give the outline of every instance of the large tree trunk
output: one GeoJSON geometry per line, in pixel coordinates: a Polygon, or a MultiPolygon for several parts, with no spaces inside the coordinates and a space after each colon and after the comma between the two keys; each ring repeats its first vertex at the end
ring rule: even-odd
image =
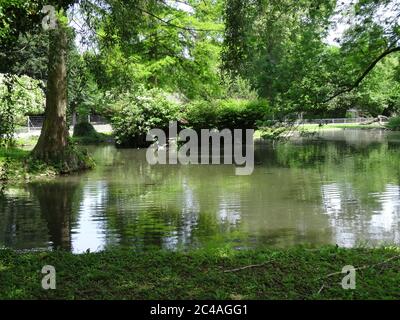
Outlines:
{"type": "Polygon", "coordinates": [[[46,163],[57,167],[61,173],[66,173],[92,167],[93,163],[88,155],[79,151],[71,145],[69,145],[69,130],[66,117],[67,103],[67,63],[66,59],[68,46],[67,26],[65,26],[60,23],[56,29],[50,31],[49,51],[48,74],[46,100],[45,118],[42,130],[37,144],[32,152],[33,157],[46,163]]]}
{"type": "Polygon", "coordinates": [[[33,155],[37,158],[46,162],[58,162],[64,158],[66,148],[68,147],[69,135],[66,118],[67,100],[67,71],[66,66],[67,44],[68,43],[66,31],[64,26],[60,26],[54,30],[51,30],[49,46],[48,75],[46,98],[45,118],[42,130],[38,142],[33,151],[33,155]]]}

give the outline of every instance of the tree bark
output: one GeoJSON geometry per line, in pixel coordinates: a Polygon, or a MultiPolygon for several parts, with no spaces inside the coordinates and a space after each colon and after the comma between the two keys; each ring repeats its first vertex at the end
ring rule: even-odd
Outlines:
{"type": "Polygon", "coordinates": [[[69,132],[66,118],[67,100],[67,70],[66,61],[68,40],[66,31],[64,26],[60,25],[55,29],[50,31],[48,73],[46,100],[45,118],[42,130],[38,142],[33,151],[34,157],[48,163],[55,162],[63,160],[65,151],[68,146],[69,140],[69,132]]]}

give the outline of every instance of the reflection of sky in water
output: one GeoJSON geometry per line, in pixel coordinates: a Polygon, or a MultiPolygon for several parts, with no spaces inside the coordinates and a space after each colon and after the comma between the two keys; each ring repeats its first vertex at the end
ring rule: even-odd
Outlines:
{"type": "Polygon", "coordinates": [[[370,221],[370,233],[379,239],[379,238],[383,233],[391,237],[395,242],[399,242],[400,238],[399,232],[400,214],[400,187],[395,185],[388,184],[385,188],[386,190],[381,193],[372,194],[371,196],[377,198],[377,202],[380,204],[382,209],[375,211],[370,221]]]}
{"type": "Polygon", "coordinates": [[[342,202],[340,186],[336,183],[334,183],[330,184],[322,185],[322,190],[323,204],[327,214],[331,216],[335,216],[341,212],[342,210],[342,202]]]}
{"type": "Polygon", "coordinates": [[[73,253],[85,252],[88,248],[90,251],[103,250],[105,243],[105,235],[104,233],[106,221],[99,215],[103,212],[104,204],[108,190],[106,181],[96,181],[93,183],[87,184],[83,190],[83,199],[80,205],[79,212],[79,218],[71,233],[72,249],[73,253]]]}
{"type": "Polygon", "coordinates": [[[191,236],[193,231],[197,224],[200,211],[200,206],[198,201],[196,198],[192,188],[188,184],[185,176],[182,181],[182,189],[181,210],[180,215],[182,222],[182,226],[179,231],[176,230],[171,232],[170,235],[164,238],[164,245],[166,249],[172,250],[176,249],[179,245],[183,246],[189,244],[191,240],[191,236]]]}
{"type": "Polygon", "coordinates": [[[232,194],[234,195],[224,195],[224,197],[221,197],[218,210],[218,215],[219,221],[223,223],[223,222],[228,223],[232,225],[236,225],[240,220],[242,207],[238,195],[232,194]]]}
{"type": "Polygon", "coordinates": [[[324,211],[329,217],[331,226],[333,226],[335,241],[338,245],[350,247],[367,242],[371,244],[377,244],[386,242],[393,243],[398,243],[400,240],[399,228],[400,222],[400,187],[396,185],[386,184],[384,192],[371,193],[369,196],[371,200],[377,204],[377,209],[372,206],[363,208],[362,202],[352,195],[355,193],[350,184],[330,183],[321,186],[322,200],[324,211]],[[353,219],[356,213],[358,219],[353,219]]]}
{"type": "Polygon", "coordinates": [[[335,243],[342,246],[354,246],[356,243],[356,237],[353,232],[351,222],[344,217],[342,217],[345,210],[345,204],[348,199],[349,194],[347,192],[351,191],[351,186],[346,185],[337,183],[332,183],[330,184],[322,185],[322,201],[325,211],[325,213],[329,215],[330,221],[334,231],[335,243]]]}

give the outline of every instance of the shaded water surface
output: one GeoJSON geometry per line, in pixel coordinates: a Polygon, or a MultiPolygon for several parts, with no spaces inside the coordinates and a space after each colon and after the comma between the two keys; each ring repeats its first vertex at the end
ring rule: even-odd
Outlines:
{"type": "Polygon", "coordinates": [[[337,244],[342,246],[373,245],[384,243],[400,244],[400,136],[379,131],[349,130],[324,132],[319,139],[297,141],[275,145],[261,144],[256,147],[256,168],[251,176],[236,176],[232,165],[195,165],[191,166],[169,165],[151,166],[147,164],[144,150],[118,150],[111,146],[94,147],[89,150],[97,161],[97,166],[94,170],[77,175],[59,178],[52,182],[35,183],[7,189],[5,198],[0,199],[0,246],[21,249],[43,249],[61,247],[75,252],[94,251],[116,246],[123,246],[138,249],[164,248],[173,250],[205,246],[221,246],[228,244],[238,247],[265,245],[284,247],[302,243],[314,245],[337,244]]]}

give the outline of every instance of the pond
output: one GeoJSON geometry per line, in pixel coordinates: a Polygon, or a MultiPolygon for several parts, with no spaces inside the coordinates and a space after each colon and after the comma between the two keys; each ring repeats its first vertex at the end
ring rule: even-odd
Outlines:
{"type": "Polygon", "coordinates": [[[256,164],[253,175],[236,177],[233,165],[162,165],[150,166],[146,161],[145,150],[127,149],[118,150],[110,145],[88,148],[98,164],[95,169],[81,174],[58,178],[54,181],[27,184],[19,187],[9,187],[0,202],[0,246],[24,250],[62,248],[74,252],[95,251],[120,246],[141,250],[159,249],[178,250],[200,247],[231,245],[240,249],[264,245],[282,247],[304,244],[315,246],[329,244],[350,247],[359,245],[400,244],[400,135],[377,130],[346,130],[323,131],[316,137],[272,145],[268,143],[257,144],[255,151],[256,164]]]}

